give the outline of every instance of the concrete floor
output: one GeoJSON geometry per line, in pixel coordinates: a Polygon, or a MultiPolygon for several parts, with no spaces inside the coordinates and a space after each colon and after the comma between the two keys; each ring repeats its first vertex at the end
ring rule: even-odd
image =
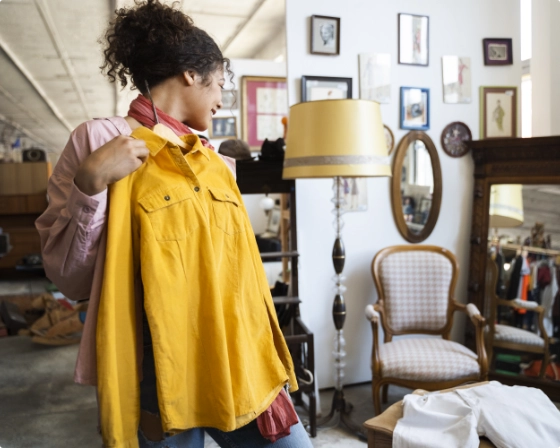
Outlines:
{"type": "MultiPolygon", "coordinates": [[[[94,388],[76,385],[72,379],[78,346],[50,347],[34,344],[29,337],[23,336],[0,337],[0,448],[58,448],[63,447],[100,448],[101,440],[97,433],[97,408],[94,388]]],[[[344,448],[365,447],[366,443],[341,428],[321,429],[316,438],[311,439],[314,447],[339,447],[344,448]]],[[[346,388],[346,398],[356,406],[353,414],[354,420],[361,423],[373,415],[373,407],[371,399],[371,388],[367,385],[346,388]]],[[[393,387],[389,389],[389,404],[399,400],[409,390],[393,387]]],[[[331,391],[321,392],[321,401],[325,410],[330,403],[332,395],[331,391]]],[[[218,447],[208,435],[205,447],[218,447]]],[[[306,418],[302,413],[301,417],[304,422],[306,418]]]]}

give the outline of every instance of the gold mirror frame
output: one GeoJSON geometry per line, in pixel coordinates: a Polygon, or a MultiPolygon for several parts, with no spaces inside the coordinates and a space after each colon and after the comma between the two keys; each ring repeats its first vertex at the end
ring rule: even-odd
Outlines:
{"type": "Polygon", "coordinates": [[[400,141],[395,153],[392,170],[393,174],[391,182],[391,199],[393,216],[398,229],[403,238],[412,243],[419,243],[427,239],[432,232],[438,220],[441,203],[442,193],[442,176],[440,163],[436,148],[432,140],[426,133],[419,131],[411,131],[404,136],[400,141]],[[410,144],[415,140],[419,140],[423,142],[430,156],[434,180],[434,190],[432,198],[432,205],[428,219],[422,230],[418,233],[413,233],[407,225],[402,212],[401,181],[401,176],[403,164],[410,144]]]}

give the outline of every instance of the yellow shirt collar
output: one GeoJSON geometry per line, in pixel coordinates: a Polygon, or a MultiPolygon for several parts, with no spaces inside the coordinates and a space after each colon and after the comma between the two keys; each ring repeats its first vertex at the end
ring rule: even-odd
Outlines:
{"type": "MultiPolygon", "coordinates": [[[[146,145],[149,150],[151,155],[154,156],[158,154],[160,150],[170,142],[166,139],[161,137],[148,128],[143,126],[136,128],[131,134],[131,137],[145,141],[146,145]]],[[[209,149],[204,146],[196,134],[188,134],[178,137],[187,145],[187,152],[195,153],[199,151],[209,160],[210,158],[208,151],[209,149]]]]}

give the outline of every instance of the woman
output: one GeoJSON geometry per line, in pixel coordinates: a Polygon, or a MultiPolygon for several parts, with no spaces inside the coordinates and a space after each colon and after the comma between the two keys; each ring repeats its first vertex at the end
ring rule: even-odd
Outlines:
{"type": "Polygon", "coordinates": [[[85,122],[73,132],[49,183],[49,207],[36,224],[41,236],[45,269],[50,279],[70,298],[90,301],[75,374],[77,383],[97,385],[104,445],[114,447],[203,447],[204,429],[223,447],[307,447],[312,446],[282,387],[297,388],[292,362],[277,322],[272,301],[250,224],[234,179],[232,161],[218,156],[188,128],[207,129],[215,112],[222,107],[221,92],[230,66],[213,40],[180,11],[153,0],[148,0],[129,9],[121,9],[106,33],[103,67],[112,81],[119,80],[123,87],[130,81],[141,93],[131,104],[128,116],[85,122]],[[160,121],[181,138],[183,148],[149,129],[160,121]]]}

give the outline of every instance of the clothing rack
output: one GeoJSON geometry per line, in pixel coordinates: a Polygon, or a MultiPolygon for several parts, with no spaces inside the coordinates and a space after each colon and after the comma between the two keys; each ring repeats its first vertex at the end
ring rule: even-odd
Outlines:
{"type": "Polygon", "coordinates": [[[525,250],[530,253],[536,254],[540,254],[554,256],[560,256],[560,250],[547,249],[515,244],[500,244],[501,249],[517,250],[521,250],[521,251],[525,250]]]}

